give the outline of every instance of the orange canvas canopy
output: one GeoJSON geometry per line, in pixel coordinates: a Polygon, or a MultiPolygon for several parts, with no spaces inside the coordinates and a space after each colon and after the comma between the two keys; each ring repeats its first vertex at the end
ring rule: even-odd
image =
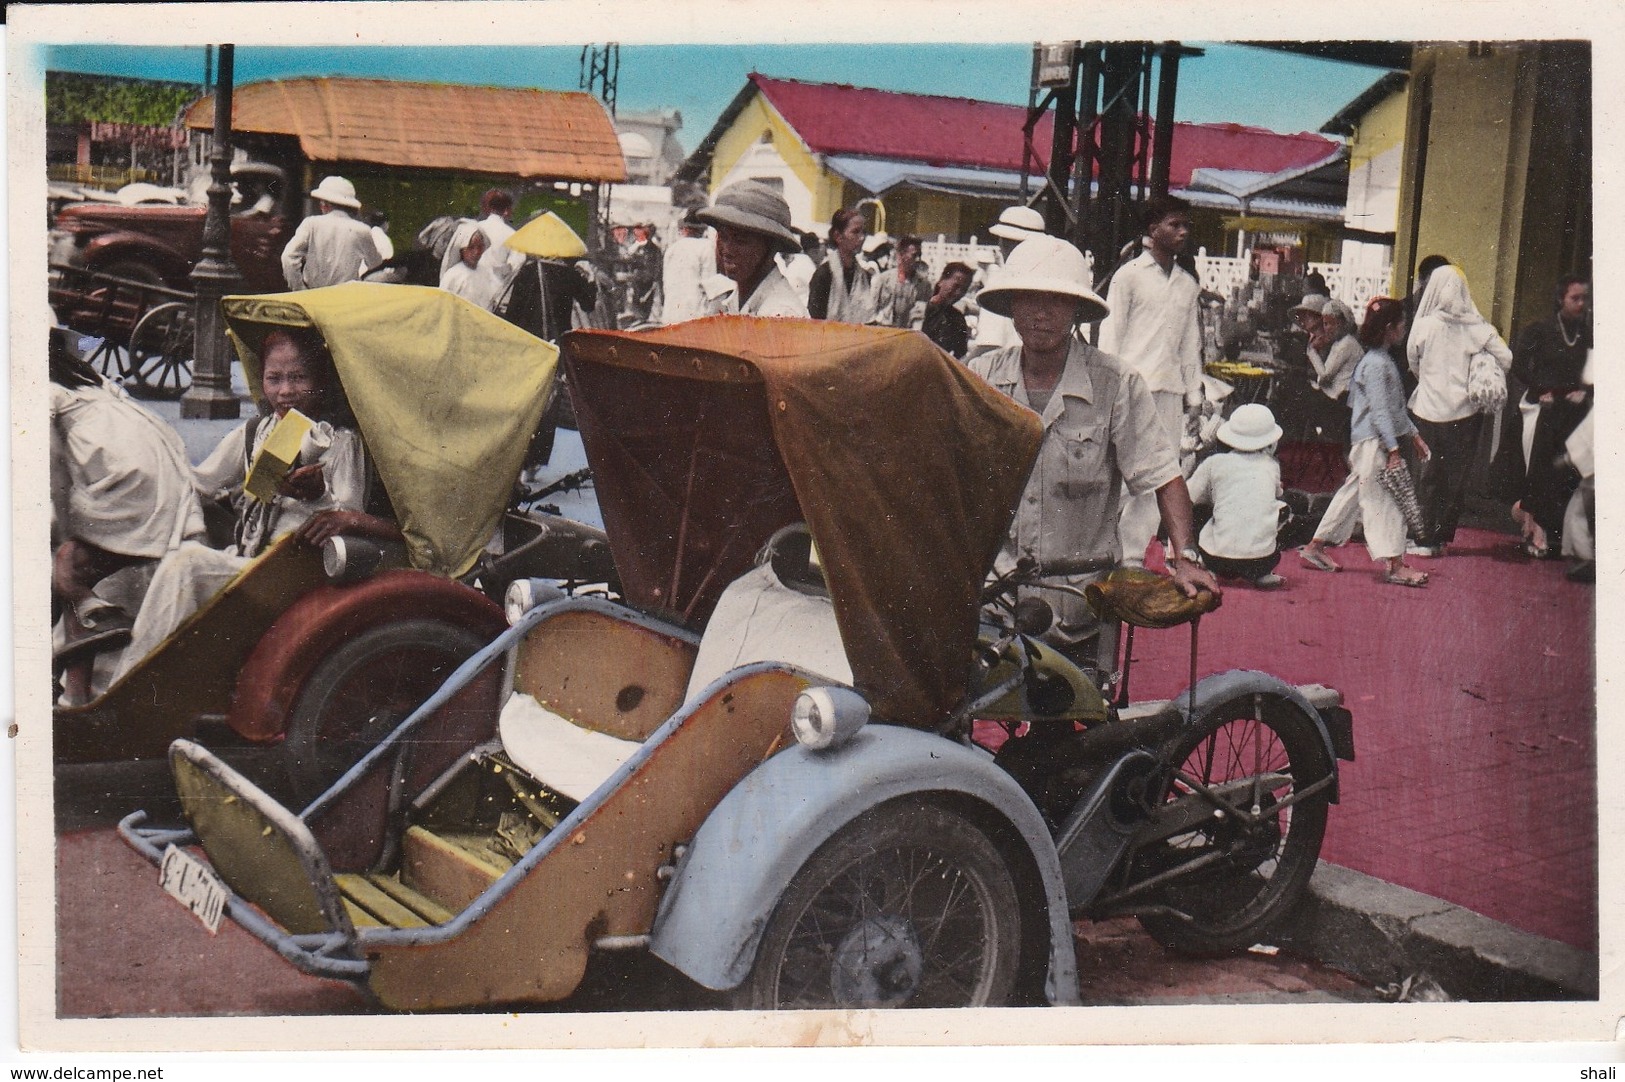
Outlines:
{"type": "Polygon", "coordinates": [[[562,344],[575,408],[615,561],[629,601],[703,624],[724,587],[749,567],[773,531],[795,521],[807,522],[820,556],[856,684],[883,718],[907,724],[932,725],[961,700],[978,622],[979,593],[1024,486],[1041,438],[1040,422],[915,332],[800,320],[718,317],[647,332],[577,331],[562,344]]]}

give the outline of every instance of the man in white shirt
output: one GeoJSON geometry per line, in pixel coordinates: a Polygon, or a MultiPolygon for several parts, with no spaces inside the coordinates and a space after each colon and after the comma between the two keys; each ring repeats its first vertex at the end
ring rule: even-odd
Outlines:
{"type": "Polygon", "coordinates": [[[663,293],[663,323],[674,324],[700,317],[705,312],[705,298],[700,284],[716,273],[715,244],[705,237],[706,226],[694,218],[693,210],[680,223],[680,237],[667,247],[663,257],[662,289],[663,293]]]}
{"type": "Polygon", "coordinates": [[[511,279],[524,262],[524,255],[509,248],[504,244],[516,231],[511,223],[514,210],[514,201],[507,191],[492,189],[485,192],[481,199],[478,229],[485,239],[486,245],[479,262],[479,270],[489,276],[497,294],[492,303],[498,299],[511,279]]]}
{"type": "MultiPolygon", "coordinates": [[[[1183,436],[1185,412],[1200,409],[1202,398],[1200,341],[1198,318],[1199,282],[1175,261],[1187,245],[1191,228],[1189,204],[1171,196],[1154,197],[1146,206],[1147,242],[1145,251],[1115,271],[1106,300],[1111,313],[1101,326],[1099,347],[1141,375],[1151,392],[1169,444],[1177,449],[1183,436]]],[[[1158,527],[1160,514],[1153,495],[1146,493],[1125,500],[1119,523],[1119,538],[1125,564],[1143,563],[1144,554],[1158,527]]]]}
{"type": "Polygon", "coordinates": [[[382,260],[368,226],[352,217],[349,212],[361,209],[353,184],[341,176],[328,176],[309,194],[317,201],[318,214],[303,219],[282,253],[281,262],[287,286],[294,291],[335,285],[357,279],[363,267],[373,267],[382,260]]]}

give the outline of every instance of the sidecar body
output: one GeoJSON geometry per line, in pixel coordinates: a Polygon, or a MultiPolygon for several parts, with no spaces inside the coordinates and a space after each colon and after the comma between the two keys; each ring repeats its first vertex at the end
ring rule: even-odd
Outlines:
{"type": "Polygon", "coordinates": [[[964,699],[983,578],[1000,543],[1040,439],[1036,417],[994,392],[916,333],[805,322],[720,318],[649,333],[577,332],[564,345],[578,418],[626,601],[567,596],[532,607],[316,802],[297,814],[273,802],[196,743],[178,742],[170,754],[192,831],[175,835],[126,821],[125,836],[157,862],[169,845],[199,847],[225,887],[225,910],[303,969],[360,980],[389,1008],[414,1010],[561,1000],[575,990],[595,950],[647,949],[706,988],[731,991],[744,1006],[948,1005],[1075,1000],[1076,978],[1065,894],[1054,848],[1033,803],[988,754],[935,732],[964,699]],[[451,768],[435,770],[401,754],[415,725],[457,696],[474,713],[478,673],[501,673],[496,740],[467,740],[451,768]],[[806,942],[807,916],[831,908],[875,911],[847,923],[837,943],[806,942]],[[828,740],[796,731],[791,718],[808,691],[836,698],[811,725],[833,727],[828,740]]]}
{"type": "MultiPolygon", "coordinates": [[[[1099,893],[1138,827],[1107,814],[1115,776],[1147,767],[1143,750],[1115,756],[1066,823],[1054,821],[1006,763],[964,737],[972,718],[1055,721],[1066,735],[1109,712],[1092,687],[1062,698],[1003,671],[1021,642],[990,649],[979,626],[984,586],[1042,438],[1039,422],[914,332],[797,321],[721,317],[651,332],[574,332],[563,356],[625,601],[515,592],[507,628],[320,797],[299,812],[275,802],[196,743],[178,740],[169,753],[190,829],[155,829],[137,812],[120,825],[126,839],[157,864],[190,870],[176,896],[203,913],[225,912],[302,970],[356,980],[392,1010],[428,1010],[559,1002],[576,991],[595,952],[643,950],[744,1007],[974,1006],[1078,1000],[1071,918],[1099,893]],[[447,716],[469,719],[449,767],[419,754],[416,727],[447,716]]],[[[1263,674],[1226,674],[1199,685],[1188,701],[1127,709],[1111,734],[1157,725],[1184,731],[1215,702],[1242,701],[1300,713],[1311,753],[1330,767],[1334,746],[1316,706],[1263,674]]],[[[1257,812],[1287,788],[1257,773],[1169,802],[1171,825],[1148,847],[1167,862],[1228,860],[1243,847],[1187,849],[1245,789],[1257,812]]],[[[1104,889],[1132,900],[1136,886],[1113,882],[1104,889]]]]}

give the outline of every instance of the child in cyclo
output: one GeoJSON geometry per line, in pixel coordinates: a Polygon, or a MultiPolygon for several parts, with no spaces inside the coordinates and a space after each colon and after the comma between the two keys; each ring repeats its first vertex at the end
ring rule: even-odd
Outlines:
{"type": "Polygon", "coordinates": [[[188,542],[161,560],[136,620],[119,677],[148,655],[199,608],[277,540],[295,531],[304,541],[315,546],[338,534],[364,536],[387,542],[402,540],[380,485],[369,469],[361,436],[355,428],[325,344],[313,332],[293,329],[273,331],[263,345],[261,381],[262,414],[231,432],[195,471],[195,487],[204,499],[230,499],[236,511],[234,543],[223,551],[188,542]],[[242,490],[254,456],[279,421],[295,408],[315,422],[303,441],[295,467],[288,472],[271,500],[253,499],[242,490]]]}
{"type": "Polygon", "coordinates": [[[1217,439],[1231,449],[1204,459],[1187,482],[1193,504],[1210,504],[1213,515],[1200,531],[1198,548],[1208,569],[1221,578],[1243,579],[1262,589],[1275,589],[1285,582],[1274,570],[1280,559],[1277,536],[1283,505],[1279,463],[1272,453],[1283,432],[1269,408],[1261,404],[1243,404],[1218,428],[1217,439]]]}

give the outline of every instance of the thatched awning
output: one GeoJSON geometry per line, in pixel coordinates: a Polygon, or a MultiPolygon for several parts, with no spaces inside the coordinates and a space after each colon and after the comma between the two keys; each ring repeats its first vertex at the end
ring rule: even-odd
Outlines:
{"type": "MultiPolygon", "coordinates": [[[[297,136],[305,157],[320,162],[352,162],[542,179],[619,183],[627,178],[625,163],[612,121],[599,101],[587,93],[346,78],[305,78],[249,83],[234,90],[233,129],[239,132],[297,136]]],[[[214,122],[212,97],[197,102],[185,115],[187,127],[210,130],[214,122]]]]}

